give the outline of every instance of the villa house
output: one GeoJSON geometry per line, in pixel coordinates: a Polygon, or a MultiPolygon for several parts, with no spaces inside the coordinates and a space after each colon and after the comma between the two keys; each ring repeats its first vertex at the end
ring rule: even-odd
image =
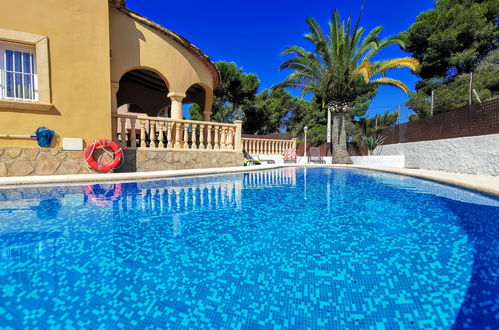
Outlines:
{"type": "Polygon", "coordinates": [[[17,0],[0,2],[0,176],[86,173],[91,172],[83,157],[83,148],[96,139],[109,139],[117,142],[124,151],[125,161],[121,170],[138,171],[242,165],[241,123],[223,124],[210,121],[213,91],[220,81],[219,73],[212,61],[186,39],[126,8],[124,0],[49,1],[17,0]],[[41,125],[55,130],[55,137],[50,148],[39,148],[35,138],[30,137],[41,125]],[[203,121],[183,120],[182,105],[197,103],[202,109],[203,121]]]}

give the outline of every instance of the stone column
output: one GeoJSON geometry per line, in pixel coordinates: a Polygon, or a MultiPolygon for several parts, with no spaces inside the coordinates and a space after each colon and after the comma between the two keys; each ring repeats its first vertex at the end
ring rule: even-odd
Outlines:
{"type": "Polygon", "coordinates": [[[183,119],[182,106],[182,102],[186,95],[185,93],[177,92],[171,92],[167,95],[171,100],[171,118],[174,119],[183,119]]]}
{"type": "Polygon", "coordinates": [[[211,121],[212,107],[213,99],[213,95],[207,91],[206,93],[206,97],[203,111],[202,115],[203,119],[203,121],[211,121]]]}
{"type": "Polygon", "coordinates": [[[237,120],[233,122],[233,123],[237,125],[234,139],[234,150],[237,151],[242,151],[242,136],[241,138],[242,130],[242,122],[241,120],[237,120]]]}
{"type": "MultiPolygon", "coordinates": [[[[111,82],[111,115],[114,115],[118,113],[117,93],[119,89],[119,83],[113,82],[111,82]]],[[[119,120],[120,119],[112,117],[111,119],[112,127],[112,133],[111,137],[112,141],[117,139],[118,126],[117,124],[119,120]]]]}
{"type": "Polygon", "coordinates": [[[211,121],[211,116],[212,112],[203,111],[202,115],[203,117],[203,121],[211,121]]]}

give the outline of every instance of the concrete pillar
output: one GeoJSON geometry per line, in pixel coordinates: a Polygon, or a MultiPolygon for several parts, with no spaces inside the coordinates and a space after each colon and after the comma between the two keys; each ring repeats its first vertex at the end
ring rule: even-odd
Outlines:
{"type": "Polygon", "coordinates": [[[116,114],[117,112],[118,105],[117,98],[117,93],[119,89],[119,83],[113,82],[111,82],[111,109],[113,114],[116,114]]]}
{"type": "Polygon", "coordinates": [[[236,128],[235,136],[234,141],[235,145],[234,146],[235,151],[242,151],[242,121],[238,120],[235,120],[233,123],[237,125],[236,128]]]}
{"type": "Polygon", "coordinates": [[[182,102],[186,95],[185,93],[177,92],[171,92],[167,95],[171,100],[171,118],[174,119],[183,119],[182,106],[182,102]]]}
{"type": "Polygon", "coordinates": [[[206,95],[204,107],[202,114],[203,118],[203,121],[211,121],[212,108],[213,98],[213,94],[210,92],[206,91],[206,95]]]}
{"type": "Polygon", "coordinates": [[[203,111],[202,115],[203,119],[203,121],[211,121],[211,116],[212,112],[203,111]]]}

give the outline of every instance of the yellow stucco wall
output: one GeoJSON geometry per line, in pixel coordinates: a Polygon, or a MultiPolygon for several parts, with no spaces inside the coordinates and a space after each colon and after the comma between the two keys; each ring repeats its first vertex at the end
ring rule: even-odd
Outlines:
{"type": "Polygon", "coordinates": [[[170,92],[185,93],[190,86],[196,83],[204,87],[207,93],[211,95],[213,88],[213,78],[206,65],[182,46],[159,32],[136,21],[113,7],[110,11],[111,50],[112,54],[111,69],[111,78],[113,82],[118,82],[124,73],[136,68],[142,68],[151,69],[164,79],[170,92]]]}
{"type": "MultiPolygon", "coordinates": [[[[46,126],[56,131],[57,137],[54,145],[60,145],[64,137],[79,137],[88,142],[98,138],[111,138],[110,96],[109,33],[109,16],[108,2],[101,0],[76,1],[72,0],[45,0],[41,1],[25,0],[0,1],[0,27],[4,29],[22,31],[45,36],[48,38],[48,48],[50,67],[51,102],[54,107],[49,111],[0,108],[0,134],[31,134],[40,126],[46,126]]],[[[0,147],[20,146],[25,147],[37,147],[36,141],[0,138],[0,147]]]]}
{"type": "MultiPolygon", "coordinates": [[[[182,46],[159,32],[138,22],[115,8],[109,8],[107,0],[45,0],[41,1],[25,0],[14,1],[0,1],[0,29],[20,31],[47,37],[50,84],[50,102],[53,106],[49,111],[30,109],[10,108],[0,105],[0,134],[9,134],[20,135],[33,134],[38,127],[45,126],[55,130],[57,135],[52,146],[62,146],[62,138],[83,138],[85,143],[101,138],[112,139],[111,110],[111,82],[118,82],[124,73],[135,68],[150,68],[164,78],[170,92],[185,93],[190,86],[197,83],[205,88],[207,108],[211,108],[213,88],[213,78],[208,68],[195,56],[182,46]]],[[[0,147],[38,147],[34,139],[0,138],[0,147]]]]}

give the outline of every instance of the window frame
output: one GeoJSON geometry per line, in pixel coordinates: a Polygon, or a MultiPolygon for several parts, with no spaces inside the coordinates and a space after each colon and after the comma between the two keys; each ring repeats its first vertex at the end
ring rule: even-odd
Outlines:
{"type": "MultiPolygon", "coordinates": [[[[22,51],[31,48],[35,57],[35,70],[36,78],[34,82],[37,93],[35,100],[4,99],[0,97],[0,110],[15,111],[21,110],[34,111],[48,111],[52,108],[51,99],[51,91],[49,71],[49,61],[48,38],[45,36],[24,32],[4,29],[0,28],[0,48],[9,50],[22,51]]],[[[3,53],[0,61],[4,61],[3,53]]],[[[5,63],[1,63],[3,68],[5,63]]]]}
{"type": "Polygon", "coordinates": [[[36,51],[34,46],[30,46],[19,44],[0,42],[0,88],[0,100],[5,100],[27,102],[38,102],[38,86],[36,64],[36,51]],[[33,56],[30,61],[30,72],[26,72],[24,65],[24,58],[21,58],[21,69],[19,72],[16,68],[16,56],[13,57],[12,70],[8,70],[7,65],[7,51],[24,54],[29,54],[33,56]],[[8,96],[7,77],[8,73],[12,75],[13,83],[13,96],[8,96]],[[17,76],[21,74],[21,79],[22,97],[17,96],[16,86],[17,76]],[[28,76],[31,82],[30,91],[33,97],[25,97],[24,94],[25,94],[27,85],[25,83],[26,76],[28,76]]]}

